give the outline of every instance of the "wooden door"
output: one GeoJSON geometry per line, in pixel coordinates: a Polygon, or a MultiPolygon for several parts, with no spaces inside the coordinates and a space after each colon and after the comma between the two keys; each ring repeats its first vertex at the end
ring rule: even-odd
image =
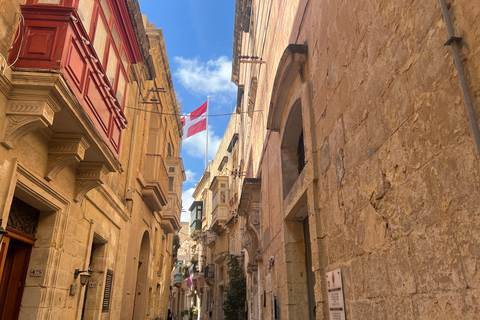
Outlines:
{"type": "Polygon", "coordinates": [[[2,271],[0,281],[0,320],[17,320],[18,318],[28,267],[32,246],[32,244],[13,238],[6,236],[2,244],[0,258],[3,258],[1,264],[3,270],[2,271]]]}

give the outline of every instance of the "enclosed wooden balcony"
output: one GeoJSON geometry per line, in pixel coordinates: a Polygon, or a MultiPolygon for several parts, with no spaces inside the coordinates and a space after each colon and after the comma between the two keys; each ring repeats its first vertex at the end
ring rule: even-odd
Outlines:
{"type": "Polygon", "coordinates": [[[180,229],[181,201],[182,184],[186,178],[183,166],[183,162],[181,158],[177,157],[166,157],[166,165],[168,173],[168,202],[167,204],[160,213],[162,228],[168,232],[172,232],[180,229]]]}
{"type": "Polygon", "coordinates": [[[190,235],[192,236],[196,235],[200,233],[202,229],[203,205],[203,201],[194,201],[189,209],[190,211],[190,235]]]}
{"type": "MultiPolygon", "coordinates": [[[[123,105],[126,87],[129,64],[141,61],[141,56],[133,34],[133,30],[125,6],[119,15],[126,14],[125,21],[120,17],[116,17],[98,25],[105,39],[90,39],[94,32],[94,26],[84,25],[85,20],[80,17],[73,3],[66,1],[58,1],[58,5],[48,4],[42,4],[32,0],[28,0],[26,5],[20,6],[25,24],[17,31],[24,37],[23,41],[17,41],[10,53],[9,60],[15,61],[14,68],[18,70],[38,72],[40,70],[59,72],[63,75],[76,98],[86,112],[107,145],[118,158],[122,130],[127,126],[127,121],[123,112],[123,105]],[[117,39],[116,43],[109,41],[111,37],[117,39]],[[114,30],[117,38],[112,35],[114,30]]],[[[121,3],[112,2],[113,6],[121,3]]]]}
{"type": "Polygon", "coordinates": [[[191,223],[190,228],[190,235],[200,234],[199,233],[201,232],[202,228],[202,221],[200,220],[195,220],[191,223]]]}
{"type": "Polygon", "coordinates": [[[223,233],[223,228],[227,220],[228,206],[228,177],[224,176],[215,176],[209,188],[212,193],[212,216],[210,229],[216,233],[219,234],[223,233]]]}

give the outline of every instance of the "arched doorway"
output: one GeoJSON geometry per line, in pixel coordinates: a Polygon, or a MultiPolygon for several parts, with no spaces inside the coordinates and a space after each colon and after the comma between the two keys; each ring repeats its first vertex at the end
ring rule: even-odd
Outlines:
{"type": "Polygon", "coordinates": [[[147,297],[148,290],[147,279],[149,259],[150,243],[148,231],[145,231],[143,235],[139,252],[138,261],[138,265],[137,278],[135,286],[134,310],[133,315],[133,320],[144,320],[145,316],[147,297]]]}

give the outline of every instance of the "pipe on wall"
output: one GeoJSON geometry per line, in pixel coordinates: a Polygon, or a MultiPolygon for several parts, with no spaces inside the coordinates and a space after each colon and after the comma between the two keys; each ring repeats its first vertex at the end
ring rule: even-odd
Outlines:
{"type": "Polygon", "coordinates": [[[476,116],[471,99],[470,93],[466,79],[465,73],[461,59],[459,49],[459,45],[463,38],[455,36],[455,34],[451,20],[449,14],[447,5],[446,0],[439,0],[441,7],[449,38],[445,44],[451,46],[454,60],[456,67],[462,90],[463,95],[465,102],[470,123],[479,158],[480,158],[480,132],[476,116]]]}

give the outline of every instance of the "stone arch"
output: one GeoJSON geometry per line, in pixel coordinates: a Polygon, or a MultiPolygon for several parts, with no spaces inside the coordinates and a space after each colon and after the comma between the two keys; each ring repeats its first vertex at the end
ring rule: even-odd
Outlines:
{"type": "Polygon", "coordinates": [[[145,319],[145,314],[147,298],[148,288],[147,282],[148,276],[149,255],[150,251],[150,236],[148,231],[145,231],[143,234],[139,250],[138,259],[138,265],[137,278],[135,288],[135,298],[134,305],[133,320],[145,319]]]}
{"type": "Polygon", "coordinates": [[[297,80],[300,80],[303,84],[305,81],[304,70],[307,59],[307,53],[308,49],[306,45],[290,44],[285,50],[279,63],[276,76],[274,82],[270,103],[267,124],[267,130],[280,131],[285,112],[289,105],[290,89],[297,80]]]}

